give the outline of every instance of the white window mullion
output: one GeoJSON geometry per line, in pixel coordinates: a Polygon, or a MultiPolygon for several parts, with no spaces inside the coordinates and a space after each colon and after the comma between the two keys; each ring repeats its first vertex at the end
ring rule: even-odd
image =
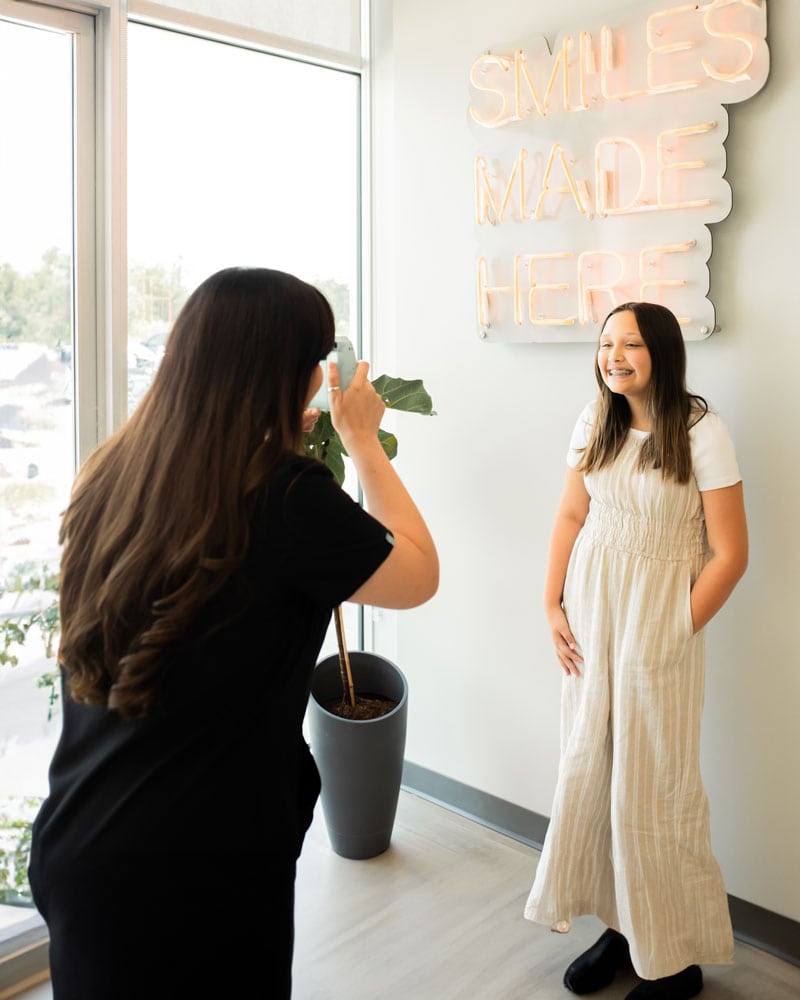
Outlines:
{"type": "Polygon", "coordinates": [[[73,311],[75,327],[75,396],[76,467],[80,465],[99,439],[100,433],[98,417],[101,407],[102,390],[98,384],[97,303],[98,285],[95,228],[97,223],[95,183],[95,125],[94,20],[86,19],[93,30],[76,34],[74,41],[74,88],[73,97],[74,119],[74,231],[74,250],[73,311]]]}
{"type": "Polygon", "coordinates": [[[263,51],[303,59],[332,68],[356,70],[360,69],[360,0],[304,0],[288,3],[284,0],[174,0],[170,4],[155,0],[128,0],[128,14],[156,26],[179,28],[184,27],[196,36],[218,41],[232,40],[241,45],[250,45],[263,51]]]}
{"type": "Polygon", "coordinates": [[[94,122],[96,207],[94,234],[96,250],[95,266],[98,294],[96,300],[98,333],[96,362],[97,400],[96,422],[98,441],[104,440],[127,419],[127,131],[127,55],[126,50],[127,4],[115,2],[97,14],[95,101],[96,113],[94,122]]]}

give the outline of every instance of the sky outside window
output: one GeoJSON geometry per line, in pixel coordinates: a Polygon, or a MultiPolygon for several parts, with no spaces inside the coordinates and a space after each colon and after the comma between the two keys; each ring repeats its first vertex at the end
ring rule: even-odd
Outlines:
{"type": "Polygon", "coordinates": [[[128,110],[128,242],[130,266],[159,264],[170,270],[179,261],[183,281],[189,291],[216,269],[233,265],[259,265],[293,272],[305,280],[330,279],[355,289],[358,229],[358,80],[356,76],[138,24],[129,25],[128,110]]]}

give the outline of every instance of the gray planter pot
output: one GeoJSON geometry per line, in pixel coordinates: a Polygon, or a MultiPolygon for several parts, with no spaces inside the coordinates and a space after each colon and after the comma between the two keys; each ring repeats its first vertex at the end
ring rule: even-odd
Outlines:
{"type": "Polygon", "coordinates": [[[318,663],[313,676],[308,706],[310,747],[321,776],[321,804],[330,842],[335,853],[350,859],[366,859],[382,853],[390,844],[401,784],[406,734],[408,687],[405,677],[396,665],[376,654],[357,651],[348,653],[356,694],[383,696],[399,703],[390,713],[373,720],[348,720],[328,711],[321,705],[343,695],[338,655],[329,656],[318,663]]]}

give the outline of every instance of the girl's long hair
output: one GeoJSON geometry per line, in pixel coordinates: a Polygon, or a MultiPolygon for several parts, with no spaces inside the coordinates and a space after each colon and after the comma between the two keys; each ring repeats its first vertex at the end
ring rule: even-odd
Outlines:
{"type": "Polygon", "coordinates": [[[89,457],[77,477],[58,537],[63,547],[59,593],[61,625],[60,657],[73,699],[118,710],[124,717],[143,717],[156,705],[159,679],[173,646],[200,620],[202,610],[242,564],[249,545],[249,522],[257,491],[287,452],[302,452],[302,417],[313,369],[335,345],[335,326],[330,304],[316,288],[284,272],[257,268],[227,268],[209,277],[191,294],[175,322],[154,381],[128,422],[89,457]]]}
{"type": "MultiPolygon", "coordinates": [[[[660,469],[663,479],[672,478],[679,483],[689,482],[692,474],[691,451],[688,430],[708,412],[708,405],[702,397],[689,393],[686,387],[686,350],[680,325],[672,312],[662,305],[644,302],[626,302],[612,310],[602,324],[600,338],[611,316],[624,311],[632,312],[650,355],[652,370],[644,401],[652,430],[642,444],[639,459],[640,471],[650,468],[660,469]]],[[[600,468],[612,462],[622,449],[631,426],[631,412],[627,399],[622,395],[611,391],[604,382],[595,353],[595,375],[599,388],[593,427],[578,468],[585,472],[600,468]]]]}

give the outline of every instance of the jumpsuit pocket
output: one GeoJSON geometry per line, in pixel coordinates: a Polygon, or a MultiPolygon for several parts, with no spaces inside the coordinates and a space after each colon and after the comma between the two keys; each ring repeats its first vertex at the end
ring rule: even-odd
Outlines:
{"type": "Polygon", "coordinates": [[[683,662],[694,633],[691,609],[691,600],[692,578],[691,568],[687,565],[675,570],[669,585],[671,592],[668,598],[670,606],[669,618],[670,626],[665,636],[661,650],[661,657],[657,657],[663,666],[678,666],[683,662]]]}
{"type": "Polygon", "coordinates": [[[687,573],[688,578],[685,583],[683,608],[684,610],[684,633],[687,639],[691,639],[694,634],[694,625],[691,608],[691,594],[693,583],[690,575],[687,573]]]}

